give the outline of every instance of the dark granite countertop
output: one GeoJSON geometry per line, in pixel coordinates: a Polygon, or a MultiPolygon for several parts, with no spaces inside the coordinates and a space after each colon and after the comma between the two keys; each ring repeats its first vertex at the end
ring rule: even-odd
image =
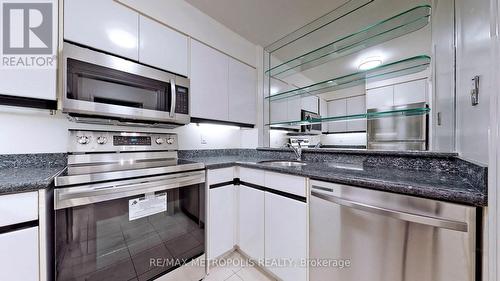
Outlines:
{"type": "Polygon", "coordinates": [[[37,168],[0,168],[0,194],[24,192],[29,191],[33,191],[50,187],[55,176],[65,168],[63,167],[39,167],[37,168]]]}
{"type": "MultiPolygon", "coordinates": [[[[306,161],[308,165],[297,167],[280,167],[261,164],[259,161],[283,159],[293,159],[288,155],[272,156],[272,154],[253,153],[255,154],[229,155],[220,154],[216,156],[189,154],[182,156],[187,160],[205,163],[207,169],[230,167],[235,165],[307,177],[311,179],[349,185],[421,197],[480,207],[487,205],[487,194],[484,186],[480,186],[469,177],[446,170],[419,170],[399,169],[389,165],[387,167],[367,165],[366,159],[354,158],[335,160],[306,161]]],[[[432,157],[444,158],[455,157],[455,154],[431,154],[432,157]]],[[[408,157],[415,157],[410,153],[404,153],[408,157]]]]}
{"type": "Polygon", "coordinates": [[[14,193],[33,191],[50,187],[52,184],[55,176],[65,169],[66,163],[66,158],[65,154],[24,154],[20,155],[0,155],[0,195],[14,193]]]}

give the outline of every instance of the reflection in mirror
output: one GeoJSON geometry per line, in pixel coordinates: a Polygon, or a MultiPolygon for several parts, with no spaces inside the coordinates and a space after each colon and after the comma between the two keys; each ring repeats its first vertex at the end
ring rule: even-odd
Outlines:
{"type": "Polygon", "coordinates": [[[453,17],[453,1],[391,0],[380,0],[368,1],[352,0],[337,9],[295,31],[267,47],[265,54],[265,116],[267,145],[271,147],[282,147],[287,143],[309,147],[396,150],[421,150],[454,151],[454,80],[453,49],[449,47],[454,34],[453,17]],[[319,28],[317,23],[327,23],[319,28]]]}

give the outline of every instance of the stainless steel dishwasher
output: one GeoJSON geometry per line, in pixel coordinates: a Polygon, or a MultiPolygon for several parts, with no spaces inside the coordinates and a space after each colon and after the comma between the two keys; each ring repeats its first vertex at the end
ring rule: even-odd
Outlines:
{"type": "Polygon", "coordinates": [[[336,281],[476,281],[476,267],[479,261],[476,257],[476,208],[450,203],[330,183],[311,181],[310,240],[310,280],[315,281],[331,280],[336,281]]]}

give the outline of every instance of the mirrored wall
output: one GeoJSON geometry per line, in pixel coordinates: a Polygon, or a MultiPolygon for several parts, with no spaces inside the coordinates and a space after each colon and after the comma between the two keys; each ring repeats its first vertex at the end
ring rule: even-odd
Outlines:
{"type": "Polygon", "coordinates": [[[453,1],[391,0],[352,0],[284,37],[265,48],[264,96],[265,144],[270,147],[283,147],[288,143],[305,147],[350,149],[455,151],[454,44],[453,1]]]}

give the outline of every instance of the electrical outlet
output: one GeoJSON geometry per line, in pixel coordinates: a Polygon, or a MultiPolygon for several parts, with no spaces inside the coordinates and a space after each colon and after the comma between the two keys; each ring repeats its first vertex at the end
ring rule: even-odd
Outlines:
{"type": "Polygon", "coordinates": [[[207,141],[205,135],[201,134],[200,136],[200,140],[201,144],[207,144],[207,141]]]}

